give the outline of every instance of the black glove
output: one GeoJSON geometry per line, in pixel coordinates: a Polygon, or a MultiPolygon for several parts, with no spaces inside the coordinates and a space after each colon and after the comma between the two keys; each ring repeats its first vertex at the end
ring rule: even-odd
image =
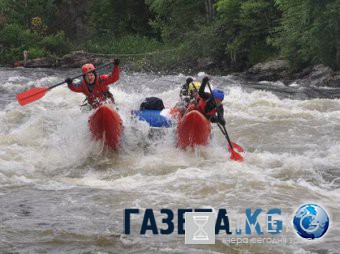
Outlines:
{"type": "Polygon", "coordinates": [[[206,83],[210,80],[209,79],[207,76],[202,79],[202,83],[206,83]]]}
{"type": "Polygon", "coordinates": [[[219,123],[224,126],[225,126],[226,123],[224,119],[219,119],[219,123]]]}
{"type": "Polygon", "coordinates": [[[65,81],[68,85],[71,85],[73,81],[71,78],[66,78],[65,81]]]}
{"type": "Polygon", "coordinates": [[[118,59],[114,59],[114,65],[117,66],[120,64],[120,60],[118,59]]]}
{"type": "Polygon", "coordinates": [[[219,120],[217,116],[215,115],[210,118],[210,122],[215,123],[219,122],[219,120]]]}

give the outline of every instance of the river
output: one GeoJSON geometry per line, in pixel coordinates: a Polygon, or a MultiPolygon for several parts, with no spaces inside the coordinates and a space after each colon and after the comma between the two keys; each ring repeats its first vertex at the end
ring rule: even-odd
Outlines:
{"type": "Polygon", "coordinates": [[[170,129],[157,138],[149,136],[149,128],[144,122],[136,122],[130,115],[131,110],[137,109],[145,97],[154,96],[162,98],[166,107],[172,107],[178,100],[180,86],[187,77],[182,74],[174,75],[122,72],[120,80],[111,87],[124,123],[124,136],[118,153],[107,151],[100,142],[92,140],[86,123],[90,113],[80,111],[84,95],[73,93],[64,85],[51,90],[41,99],[25,106],[20,106],[14,96],[34,86],[50,86],[78,73],[77,69],[56,70],[52,69],[16,69],[0,68],[0,180],[0,253],[209,253],[338,253],[340,248],[340,110],[339,89],[319,88],[306,89],[295,84],[286,86],[279,82],[248,83],[234,76],[211,76],[211,83],[229,93],[224,102],[227,130],[232,140],[245,148],[245,162],[230,161],[224,138],[215,125],[210,145],[185,151],[175,148],[175,131],[170,129]],[[243,214],[246,208],[262,208],[264,212],[272,208],[280,208],[283,214],[291,217],[299,206],[309,202],[318,204],[326,209],[330,218],[330,226],[325,236],[317,240],[307,240],[297,236],[290,220],[284,221],[284,232],[280,233],[280,238],[295,239],[293,243],[238,244],[225,241],[226,234],[216,235],[216,245],[184,245],[184,235],[177,234],[177,209],[200,208],[227,209],[230,221],[243,214]],[[146,208],[152,208],[159,228],[167,228],[162,223],[161,208],[169,208],[174,212],[175,231],[169,235],[153,235],[150,230],[144,235],[139,235],[144,212],[146,208]],[[131,234],[124,234],[124,209],[139,208],[141,214],[131,217],[131,234]]]}

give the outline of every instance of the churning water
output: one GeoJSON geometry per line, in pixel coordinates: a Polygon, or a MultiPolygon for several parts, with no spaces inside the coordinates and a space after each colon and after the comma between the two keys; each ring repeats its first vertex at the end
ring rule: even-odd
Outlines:
{"type": "Polygon", "coordinates": [[[215,125],[210,145],[185,151],[176,148],[175,131],[169,128],[161,137],[150,137],[148,124],[131,119],[130,111],[138,108],[144,97],[153,96],[161,97],[168,108],[178,102],[180,85],[187,79],[184,75],[161,75],[145,73],[121,73],[121,79],[110,88],[116,99],[124,124],[124,135],[121,147],[118,153],[107,151],[102,144],[91,139],[87,124],[90,112],[81,112],[80,107],[85,96],[73,93],[64,85],[50,91],[41,99],[23,107],[16,102],[15,95],[34,86],[42,87],[51,85],[78,74],[78,70],[20,69],[0,68],[0,107],[0,252],[39,253],[94,253],[247,253],[251,252],[268,253],[296,252],[337,253],[340,248],[340,204],[340,100],[335,98],[339,90],[323,88],[303,88],[296,85],[286,86],[279,82],[273,83],[267,82],[247,84],[233,76],[211,76],[212,84],[229,93],[224,102],[227,130],[232,140],[245,148],[245,161],[241,163],[230,160],[225,139],[215,125]],[[160,211],[163,207],[172,209],[176,215],[178,208],[200,208],[227,209],[231,222],[233,217],[244,213],[246,208],[261,208],[266,211],[272,208],[280,208],[284,214],[291,216],[298,207],[307,202],[316,203],[326,208],[331,220],[327,234],[319,240],[305,240],[297,236],[290,221],[284,221],[284,232],[279,236],[297,239],[293,244],[238,244],[225,242],[226,235],[221,233],[217,237],[215,245],[184,245],[184,235],[178,235],[176,219],[174,233],[170,235],[153,235],[150,230],[146,235],[139,235],[145,208],[152,208],[159,228],[164,228],[160,211]],[[140,213],[132,218],[130,235],[124,235],[124,211],[128,208],[140,208],[140,213]]]}

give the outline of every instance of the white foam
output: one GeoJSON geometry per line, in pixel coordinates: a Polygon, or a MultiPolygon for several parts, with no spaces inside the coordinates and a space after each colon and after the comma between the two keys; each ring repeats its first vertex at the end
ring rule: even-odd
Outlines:
{"type": "MultiPolygon", "coordinates": [[[[230,154],[227,150],[227,141],[218,128],[214,125],[211,143],[207,146],[184,150],[176,148],[176,129],[166,129],[163,136],[153,139],[149,137],[150,127],[145,123],[131,118],[131,110],[138,109],[144,97],[155,96],[161,97],[168,108],[178,102],[180,86],[185,82],[186,75],[181,74],[174,76],[162,76],[135,73],[131,74],[122,73],[122,80],[109,88],[115,97],[124,125],[123,141],[117,154],[104,149],[102,143],[92,140],[88,127],[88,118],[91,112],[81,112],[79,106],[84,99],[84,95],[70,92],[65,85],[52,90],[39,100],[24,107],[19,106],[16,101],[6,105],[0,113],[0,186],[28,186],[41,190],[65,190],[76,188],[113,190],[106,193],[118,193],[117,207],[130,206],[160,208],[167,206],[180,207],[204,207],[209,206],[217,209],[222,206],[243,211],[246,207],[279,208],[294,208],[306,200],[310,200],[321,203],[334,214],[340,199],[339,190],[340,182],[339,168],[340,158],[340,101],[336,99],[323,99],[301,100],[282,99],[268,91],[247,91],[238,86],[236,81],[228,88],[230,92],[224,101],[226,125],[230,138],[247,150],[243,155],[246,161],[240,163],[230,160],[230,154]]],[[[24,86],[57,82],[62,77],[55,76],[31,81],[24,86]]],[[[12,78],[5,87],[9,90],[19,88],[11,85],[17,80],[12,78]]],[[[338,224],[340,219],[334,218],[338,224]]],[[[223,77],[216,77],[223,81],[223,77]]]]}

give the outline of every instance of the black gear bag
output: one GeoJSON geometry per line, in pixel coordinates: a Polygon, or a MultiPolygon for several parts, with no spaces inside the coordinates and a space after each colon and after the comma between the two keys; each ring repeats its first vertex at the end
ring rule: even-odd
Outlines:
{"type": "Polygon", "coordinates": [[[163,110],[165,108],[163,103],[162,99],[155,97],[148,97],[141,103],[140,108],[141,111],[146,110],[163,110]]]}

